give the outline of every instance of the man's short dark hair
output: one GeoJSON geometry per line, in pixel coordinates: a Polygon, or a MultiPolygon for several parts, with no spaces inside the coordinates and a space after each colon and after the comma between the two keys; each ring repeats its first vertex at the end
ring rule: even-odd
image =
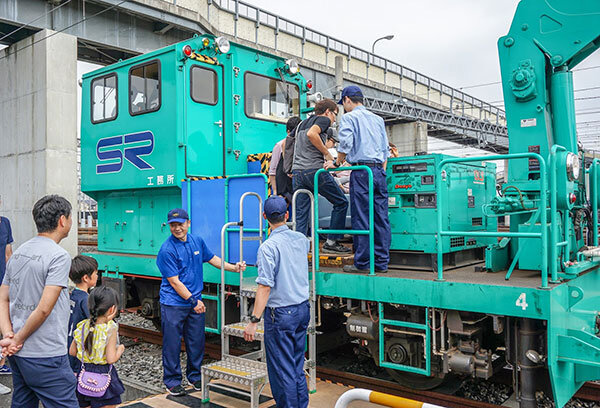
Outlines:
{"type": "Polygon", "coordinates": [[[364,99],[363,98],[362,96],[346,96],[348,99],[354,103],[358,103],[363,104],[364,99]]]}
{"type": "Polygon", "coordinates": [[[283,214],[279,214],[277,213],[270,216],[271,217],[267,216],[267,220],[273,225],[281,223],[285,221],[285,213],[283,214]]]}
{"type": "Polygon", "coordinates": [[[336,112],[338,110],[338,106],[333,100],[329,99],[324,99],[316,103],[314,110],[314,114],[318,115],[322,115],[323,114],[328,110],[332,112],[336,112]]]}
{"type": "Polygon", "coordinates": [[[54,231],[58,226],[59,220],[62,215],[68,218],[71,213],[72,207],[68,200],[58,195],[46,195],[35,203],[32,212],[33,217],[38,233],[42,233],[54,231]]]}
{"type": "Polygon", "coordinates": [[[290,133],[294,131],[294,130],[301,121],[301,120],[298,116],[294,116],[289,118],[286,124],[286,127],[287,133],[290,133]]]}
{"type": "Polygon", "coordinates": [[[98,269],[98,265],[97,261],[93,258],[88,256],[83,255],[79,255],[74,257],[72,261],[69,276],[72,281],[77,284],[81,283],[84,276],[90,276],[98,269]]]}

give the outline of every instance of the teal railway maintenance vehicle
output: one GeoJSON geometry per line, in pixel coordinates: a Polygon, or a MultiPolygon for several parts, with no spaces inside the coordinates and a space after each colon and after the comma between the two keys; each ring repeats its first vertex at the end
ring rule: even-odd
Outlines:
{"type": "MultiPolygon", "coordinates": [[[[314,249],[317,318],[311,329],[322,339],[347,341],[390,372],[399,382],[423,389],[437,386],[449,373],[485,379],[507,366],[513,371],[513,386],[521,408],[536,407],[535,391],[546,390],[561,408],[585,381],[600,379],[600,251],[598,239],[599,160],[584,168],[584,155],[577,141],[571,70],[599,47],[600,5],[595,1],[521,0],[509,33],[498,41],[509,136],[509,155],[461,158],[437,155],[393,159],[388,162],[389,211],[393,232],[390,272],[362,274],[348,274],[322,260],[318,245],[314,249]],[[496,191],[493,160],[508,160],[508,178],[496,191]],[[497,218],[508,217],[511,231],[497,231],[497,218]]],[[[267,232],[258,221],[258,201],[249,199],[240,210],[240,199],[245,193],[266,198],[265,155],[285,133],[284,121],[290,116],[309,113],[309,85],[298,72],[295,62],[209,36],[202,36],[88,73],[83,80],[82,137],[82,189],[98,201],[99,224],[97,257],[106,281],[126,293],[128,306],[140,305],[145,316],[158,317],[156,252],[169,232],[164,220],[169,207],[184,206],[192,215],[192,232],[201,234],[215,253],[221,248],[229,261],[237,261],[243,248],[244,259],[253,265],[258,242],[267,232]]],[[[246,309],[255,268],[249,267],[243,279],[227,272],[223,289],[218,269],[206,267],[207,331],[220,333],[225,319],[218,309],[246,309]]],[[[344,232],[373,236],[373,229],[344,232]]],[[[317,221],[313,230],[323,233],[317,221]]]]}

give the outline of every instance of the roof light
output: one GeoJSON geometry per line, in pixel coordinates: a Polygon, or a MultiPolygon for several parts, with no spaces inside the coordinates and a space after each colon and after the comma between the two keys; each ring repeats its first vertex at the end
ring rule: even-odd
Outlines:
{"type": "Polygon", "coordinates": [[[230,48],[230,44],[229,40],[224,37],[217,37],[215,40],[215,44],[218,51],[225,54],[229,52],[230,48]]]}
{"type": "Polygon", "coordinates": [[[308,80],[306,84],[307,89],[310,89],[308,90],[312,89],[313,85],[311,80],[308,80]]]}
{"type": "Polygon", "coordinates": [[[291,75],[295,75],[300,71],[300,67],[297,61],[293,59],[290,59],[286,60],[286,67],[288,71],[291,75]]]}
{"type": "Polygon", "coordinates": [[[183,47],[183,52],[186,57],[190,57],[192,53],[192,47],[188,44],[183,47]]]}
{"type": "Polygon", "coordinates": [[[570,203],[573,204],[574,204],[577,198],[577,197],[575,193],[570,193],[569,198],[570,203]]]}
{"type": "Polygon", "coordinates": [[[202,41],[202,43],[204,47],[208,47],[208,46],[210,43],[210,39],[208,38],[204,38],[202,41]]]}
{"type": "Polygon", "coordinates": [[[578,180],[580,173],[581,165],[579,159],[577,155],[573,153],[569,153],[566,159],[567,175],[570,181],[578,180]]]}

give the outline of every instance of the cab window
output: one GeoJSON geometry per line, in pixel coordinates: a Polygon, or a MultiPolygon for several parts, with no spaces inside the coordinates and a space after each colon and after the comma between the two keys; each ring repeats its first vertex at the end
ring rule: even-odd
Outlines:
{"type": "Polygon", "coordinates": [[[117,78],[116,74],[110,74],[93,80],[91,81],[91,120],[93,124],[114,120],[117,116],[117,78]]]}
{"type": "Polygon", "coordinates": [[[129,109],[131,115],[137,115],[156,111],[160,108],[161,104],[160,61],[155,61],[132,67],[129,73],[129,109]]]}
{"type": "Polygon", "coordinates": [[[248,117],[263,120],[285,123],[290,116],[299,116],[299,89],[297,85],[272,78],[253,73],[247,72],[244,79],[245,99],[245,112],[248,117]]]}
{"type": "Polygon", "coordinates": [[[194,102],[205,104],[216,105],[218,101],[218,86],[217,75],[215,71],[197,65],[191,67],[190,82],[191,80],[190,87],[191,97],[194,102]]]}

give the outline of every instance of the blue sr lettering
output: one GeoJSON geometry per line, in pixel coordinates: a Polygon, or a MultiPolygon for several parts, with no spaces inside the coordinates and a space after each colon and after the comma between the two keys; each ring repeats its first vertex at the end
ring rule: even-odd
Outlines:
{"type": "Polygon", "coordinates": [[[154,137],[152,131],[145,131],[143,132],[135,133],[122,136],[115,136],[104,138],[98,141],[96,149],[97,158],[102,162],[110,161],[109,162],[96,165],[96,174],[113,173],[120,172],[123,166],[124,158],[140,170],[154,169],[151,165],[139,156],[146,156],[152,153],[154,146],[154,137]]]}

